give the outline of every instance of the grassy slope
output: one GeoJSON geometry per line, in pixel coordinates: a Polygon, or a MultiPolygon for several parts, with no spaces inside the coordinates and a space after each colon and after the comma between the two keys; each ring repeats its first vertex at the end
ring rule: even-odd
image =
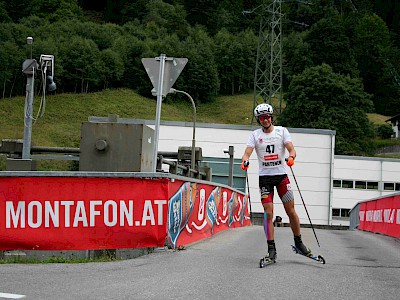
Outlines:
{"type": "MultiPolygon", "coordinates": [[[[111,114],[116,114],[123,118],[130,118],[155,120],[156,98],[151,99],[143,97],[128,89],[119,89],[87,94],[69,94],[51,95],[46,97],[46,109],[44,117],[38,119],[32,130],[32,141],[33,145],[67,147],[79,147],[81,122],[85,122],[89,116],[107,116],[111,114]]],[[[197,105],[196,121],[200,123],[243,124],[250,125],[251,121],[253,102],[252,93],[243,95],[218,97],[215,102],[197,105]]],[[[0,99],[0,139],[22,139],[23,135],[24,97],[0,99]]],[[[161,120],[191,122],[193,118],[193,109],[189,99],[177,99],[172,96],[168,96],[167,100],[162,103],[161,120]]],[[[36,116],[41,100],[41,96],[36,96],[34,100],[34,115],[36,116]]]]}
{"type": "Polygon", "coordinates": [[[369,119],[373,124],[377,125],[381,125],[386,123],[385,121],[390,118],[390,117],[377,114],[372,113],[368,113],[367,115],[369,119]]]}

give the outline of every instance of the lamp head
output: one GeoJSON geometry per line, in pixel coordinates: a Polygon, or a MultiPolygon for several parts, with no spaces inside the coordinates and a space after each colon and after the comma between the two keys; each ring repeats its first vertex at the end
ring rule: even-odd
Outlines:
{"type": "Polygon", "coordinates": [[[49,75],[47,77],[47,85],[48,91],[55,91],[56,89],[56,84],[53,80],[53,77],[49,75]]]}

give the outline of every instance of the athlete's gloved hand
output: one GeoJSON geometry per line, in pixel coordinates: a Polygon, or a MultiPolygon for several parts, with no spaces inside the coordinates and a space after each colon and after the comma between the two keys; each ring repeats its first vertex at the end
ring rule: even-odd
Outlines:
{"type": "Polygon", "coordinates": [[[289,156],[286,160],[287,165],[290,167],[292,167],[294,164],[294,158],[293,156],[289,156]]]}
{"type": "Polygon", "coordinates": [[[243,170],[247,171],[249,167],[249,161],[247,160],[245,161],[243,161],[241,165],[242,170],[243,170]]]}

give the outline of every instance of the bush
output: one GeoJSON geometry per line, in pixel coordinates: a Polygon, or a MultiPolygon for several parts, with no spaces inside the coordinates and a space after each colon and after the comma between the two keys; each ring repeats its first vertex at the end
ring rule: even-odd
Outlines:
{"type": "Polygon", "coordinates": [[[389,124],[383,124],[376,127],[376,132],[379,137],[383,139],[388,139],[392,137],[394,133],[392,126],[389,124]]]}

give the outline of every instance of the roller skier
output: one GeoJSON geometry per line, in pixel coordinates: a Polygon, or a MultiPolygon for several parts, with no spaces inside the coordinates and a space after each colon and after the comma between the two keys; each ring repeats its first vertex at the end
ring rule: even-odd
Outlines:
{"type": "Polygon", "coordinates": [[[290,167],[293,166],[296,156],[296,152],[287,128],[273,125],[273,107],[265,102],[257,106],[254,110],[254,115],[261,128],[253,131],[249,136],[246,149],[242,157],[242,169],[247,171],[249,164],[249,158],[255,149],[258,158],[259,166],[259,185],[261,200],[264,210],[264,228],[267,239],[268,251],[265,257],[260,260],[260,267],[276,261],[277,256],[277,252],[274,239],[273,210],[273,205],[274,187],[275,187],[282,202],[286,213],[288,215],[290,224],[294,237],[294,244],[299,254],[312,258],[312,254],[310,249],[303,244],[301,236],[300,222],[294,206],[294,198],[289,179],[284,165],[285,161],[285,149],[290,154],[285,163],[290,167]]]}

